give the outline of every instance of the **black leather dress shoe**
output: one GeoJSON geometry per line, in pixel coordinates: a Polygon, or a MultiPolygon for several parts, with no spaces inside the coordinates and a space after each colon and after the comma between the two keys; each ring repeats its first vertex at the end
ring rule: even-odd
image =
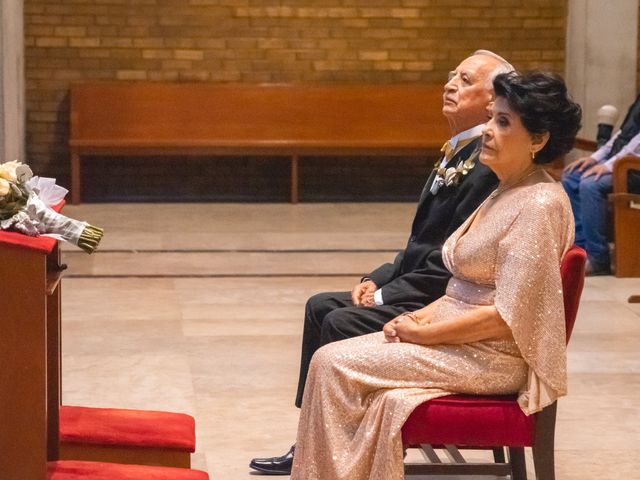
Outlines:
{"type": "Polygon", "coordinates": [[[285,455],[277,457],[257,458],[252,459],[249,466],[253,469],[265,475],[290,475],[291,473],[295,448],[295,444],[285,455]]]}

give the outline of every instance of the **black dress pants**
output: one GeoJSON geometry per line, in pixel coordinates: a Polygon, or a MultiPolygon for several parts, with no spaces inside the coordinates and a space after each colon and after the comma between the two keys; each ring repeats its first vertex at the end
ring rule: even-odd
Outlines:
{"type": "Polygon", "coordinates": [[[393,305],[386,305],[371,307],[357,307],[352,304],[350,292],[328,292],[314,295],[307,301],[305,313],[301,355],[299,382],[295,404],[299,408],[301,407],[305,384],[309,367],[313,354],[322,346],[332,342],[381,331],[384,325],[390,320],[404,312],[417,310],[425,305],[410,302],[393,305]]]}

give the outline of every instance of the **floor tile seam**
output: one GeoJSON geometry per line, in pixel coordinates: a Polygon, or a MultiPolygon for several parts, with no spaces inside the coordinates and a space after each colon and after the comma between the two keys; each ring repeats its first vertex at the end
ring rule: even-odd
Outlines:
{"type": "MultiPolygon", "coordinates": [[[[134,254],[143,253],[177,253],[181,254],[200,253],[272,253],[277,254],[300,253],[375,253],[379,252],[384,253],[396,253],[401,247],[396,248],[361,248],[357,249],[345,248],[307,248],[259,249],[235,249],[231,248],[223,249],[208,248],[204,249],[104,249],[95,251],[94,256],[109,254],[128,253],[134,254]]],[[[62,255],[83,256],[83,252],[71,251],[64,251],[62,255]]]]}
{"type": "Polygon", "coordinates": [[[640,318],[640,310],[638,310],[637,305],[635,308],[632,306],[637,304],[625,303],[623,303],[623,308],[635,316],[640,318]]]}
{"type": "Polygon", "coordinates": [[[112,279],[119,278],[164,279],[199,278],[319,278],[342,277],[356,277],[360,278],[363,272],[315,273],[294,273],[286,272],[284,273],[273,273],[269,274],[263,273],[221,273],[199,274],[103,274],[69,274],[65,275],[65,279],[112,279]]]}

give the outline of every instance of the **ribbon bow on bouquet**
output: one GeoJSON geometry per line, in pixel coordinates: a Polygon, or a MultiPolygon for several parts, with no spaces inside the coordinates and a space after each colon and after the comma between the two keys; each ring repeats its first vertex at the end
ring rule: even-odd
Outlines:
{"type": "Polygon", "coordinates": [[[34,236],[45,234],[68,242],[77,246],[87,253],[92,253],[97,247],[104,233],[102,229],[92,226],[87,223],[69,218],[53,210],[51,206],[57,204],[66,196],[67,190],[55,184],[55,179],[43,177],[34,177],[32,171],[27,165],[17,161],[11,161],[0,165],[0,229],[6,230],[11,228],[29,236],[34,236]]]}

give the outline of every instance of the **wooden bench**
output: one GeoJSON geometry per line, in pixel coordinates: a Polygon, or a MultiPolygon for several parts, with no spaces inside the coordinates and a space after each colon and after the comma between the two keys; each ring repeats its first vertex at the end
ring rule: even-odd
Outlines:
{"type": "Polygon", "coordinates": [[[299,196],[299,160],[305,156],[378,155],[383,156],[423,156],[437,151],[449,136],[448,126],[441,112],[443,90],[441,85],[334,85],[234,84],[131,82],[93,82],[72,85],[71,90],[70,136],[71,170],[71,204],[81,202],[81,161],[83,156],[210,155],[285,156],[291,160],[291,203],[297,203],[299,196]]]}
{"type": "Polygon", "coordinates": [[[613,192],[610,196],[613,206],[613,211],[615,243],[615,253],[614,258],[616,268],[615,273],[616,277],[640,277],[640,256],[637,243],[640,238],[640,194],[630,193],[628,187],[628,176],[629,170],[640,170],[640,157],[626,156],[615,162],[613,172],[613,192]]]}

